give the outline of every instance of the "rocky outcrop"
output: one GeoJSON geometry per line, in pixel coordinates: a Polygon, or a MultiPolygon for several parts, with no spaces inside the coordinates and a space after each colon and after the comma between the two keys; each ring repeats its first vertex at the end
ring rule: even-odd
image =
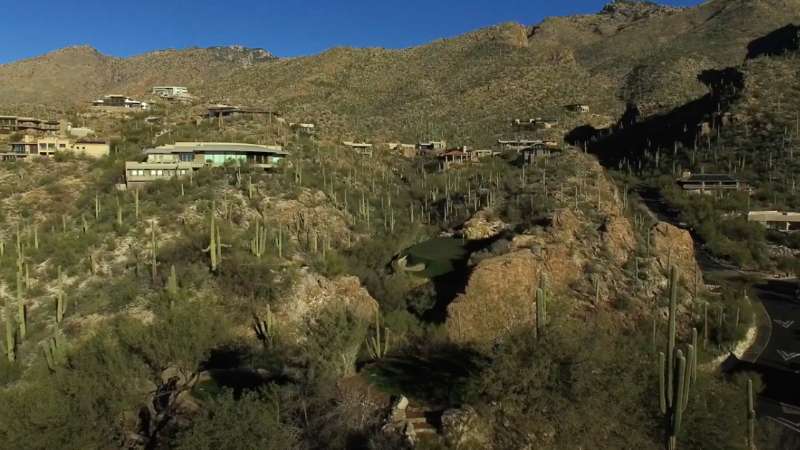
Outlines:
{"type": "Polygon", "coordinates": [[[661,272],[665,274],[669,271],[671,264],[677,267],[681,279],[688,283],[692,282],[700,271],[696,258],[693,240],[689,231],[678,228],[666,222],[659,222],[650,231],[650,242],[652,253],[661,272]]]}
{"type": "Polygon", "coordinates": [[[583,225],[571,210],[560,210],[553,215],[551,227],[541,233],[516,236],[511,244],[509,253],[482,260],[472,272],[466,290],[449,305],[447,326],[448,334],[454,341],[462,343],[490,343],[520,325],[533,323],[534,293],[541,273],[547,273],[549,291],[560,292],[581,276],[586,259],[577,238],[583,225]]]}
{"type": "Polygon", "coordinates": [[[358,278],[353,276],[346,276],[330,279],[311,271],[307,268],[302,268],[286,300],[276,313],[283,318],[288,325],[295,325],[307,319],[311,319],[331,307],[345,307],[355,315],[365,320],[372,320],[376,311],[379,306],[377,302],[361,284],[358,278]]]}
{"type": "Polygon", "coordinates": [[[484,209],[479,211],[463,225],[462,234],[464,238],[471,241],[489,239],[497,236],[508,227],[503,221],[494,217],[490,211],[484,209]]]}

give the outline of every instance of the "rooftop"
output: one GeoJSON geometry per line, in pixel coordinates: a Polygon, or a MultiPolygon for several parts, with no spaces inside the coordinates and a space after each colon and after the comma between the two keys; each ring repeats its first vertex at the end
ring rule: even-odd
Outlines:
{"type": "Polygon", "coordinates": [[[252,144],[240,143],[208,142],[178,142],[174,144],[161,146],[144,150],[144,154],[161,154],[207,152],[223,151],[228,152],[257,153],[264,153],[288,155],[288,152],[284,151],[283,147],[276,145],[268,146],[252,144]]]}
{"type": "Polygon", "coordinates": [[[738,182],[739,180],[731,175],[727,174],[690,174],[682,178],[678,181],[685,182],[738,182]]]}

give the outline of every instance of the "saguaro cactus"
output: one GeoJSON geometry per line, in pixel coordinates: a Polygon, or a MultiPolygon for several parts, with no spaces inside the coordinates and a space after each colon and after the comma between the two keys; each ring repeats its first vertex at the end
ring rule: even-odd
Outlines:
{"type": "Polygon", "coordinates": [[[178,294],[178,288],[179,290],[177,276],[175,266],[171,265],[170,269],[170,273],[166,287],[166,291],[168,295],[171,302],[177,298],[178,294]]]}
{"type": "Polygon", "coordinates": [[[374,336],[369,337],[367,341],[367,350],[371,358],[374,360],[382,359],[388,354],[390,343],[390,333],[388,328],[385,328],[382,340],[381,329],[382,327],[380,317],[380,311],[376,309],[375,316],[375,332],[374,336]]]}
{"type": "Polygon", "coordinates": [[[545,327],[547,323],[547,304],[548,300],[547,285],[547,274],[542,271],[539,281],[539,286],[536,291],[536,331],[537,337],[543,335],[545,327]]]}
{"type": "Polygon", "coordinates": [[[10,363],[14,362],[16,358],[16,350],[15,327],[12,316],[7,305],[5,313],[5,350],[7,358],[10,363]]]}
{"type": "Polygon", "coordinates": [[[115,198],[116,202],[116,221],[117,225],[121,227],[123,224],[123,214],[121,205],[118,197],[115,198]]]}
{"type": "Polygon", "coordinates": [[[254,328],[257,338],[266,346],[271,348],[274,344],[277,333],[276,321],[269,305],[267,305],[267,310],[264,320],[257,316],[254,317],[254,328]]]}
{"type": "Polygon", "coordinates": [[[253,255],[260,259],[264,255],[266,251],[267,243],[267,232],[266,227],[261,225],[260,221],[256,221],[254,237],[251,241],[251,251],[253,255]]]}
{"type": "Polygon", "coordinates": [[[133,191],[134,195],[134,212],[135,212],[134,216],[136,221],[138,221],[140,208],[139,207],[139,191],[140,190],[136,189],[133,191]]]}
{"type": "Polygon", "coordinates": [[[26,306],[24,302],[23,294],[22,289],[22,274],[18,273],[17,278],[17,319],[19,331],[19,336],[20,340],[24,340],[26,336],[27,332],[27,321],[26,306]]]}
{"type": "Polygon", "coordinates": [[[214,203],[212,203],[212,207],[210,212],[209,225],[209,243],[207,248],[202,251],[209,253],[211,270],[216,273],[220,266],[222,258],[222,249],[223,245],[221,239],[219,228],[216,224],[214,215],[215,209],[214,203]]]}
{"type": "Polygon", "coordinates": [[[675,350],[677,311],[677,293],[679,279],[676,268],[672,266],[670,271],[669,292],[670,297],[669,314],[669,324],[667,348],[667,353],[659,352],[659,404],[661,413],[665,415],[667,428],[667,449],[672,450],[677,449],[677,437],[680,432],[684,413],[688,405],[690,389],[696,375],[696,348],[697,332],[693,329],[692,338],[693,344],[688,345],[686,357],[680,349],[675,350]]]}
{"type": "Polygon", "coordinates": [[[100,216],[101,208],[100,202],[99,195],[100,194],[96,193],[95,198],[95,210],[94,208],[96,222],[97,220],[98,222],[100,216]]]}
{"type": "Polygon", "coordinates": [[[60,325],[66,312],[66,308],[65,293],[62,275],[61,267],[59,265],[58,270],[58,291],[56,297],[56,322],[60,325]]]}
{"type": "Polygon", "coordinates": [[[61,334],[58,333],[41,344],[48,368],[52,372],[54,372],[58,366],[64,361],[65,343],[61,334]]]}
{"type": "Polygon", "coordinates": [[[151,228],[151,274],[153,282],[155,282],[157,278],[157,262],[158,246],[156,238],[155,223],[153,222],[151,228]]]}

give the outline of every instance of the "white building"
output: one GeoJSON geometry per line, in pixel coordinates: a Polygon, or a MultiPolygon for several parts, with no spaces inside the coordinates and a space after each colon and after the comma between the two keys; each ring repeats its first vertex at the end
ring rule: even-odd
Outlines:
{"type": "Polygon", "coordinates": [[[152,94],[162,97],[185,97],[189,96],[188,88],[180,86],[155,86],[152,90],[152,94]]]}

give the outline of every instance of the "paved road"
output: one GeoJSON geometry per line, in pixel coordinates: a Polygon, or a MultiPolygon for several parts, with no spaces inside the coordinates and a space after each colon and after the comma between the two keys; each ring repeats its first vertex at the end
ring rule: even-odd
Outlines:
{"type": "MultiPolygon", "coordinates": [[[[755,362],[743,361],[730,361],[731,365],[725,369],[732,372],[743,371],[760,373],[765,385],[765,389],[758,398],[757,406],[758,414],[762,417],[767,417],[800,435],[800,300],[796,294],[800,284],[800,280],[769,280],[762,274],[744,271],[716,260],[703,249],[697,236],[693,235],[696,245],[696,255],[705,277],[734,282],[760,280],[755,283],[753,291],[763,305],[769,317],[770,328],[760,327],[757,341],[763,342],[768,337],[768,341],[754,358],[755,362]]],[[[678,211],[668,208],[661,199],[657,191],[650,189],[638,192],[651,216],[679,227],[685,227],[678,219],[678,211]]],[[[800,448],[794,444],[789,448],[800,448]]]]}

